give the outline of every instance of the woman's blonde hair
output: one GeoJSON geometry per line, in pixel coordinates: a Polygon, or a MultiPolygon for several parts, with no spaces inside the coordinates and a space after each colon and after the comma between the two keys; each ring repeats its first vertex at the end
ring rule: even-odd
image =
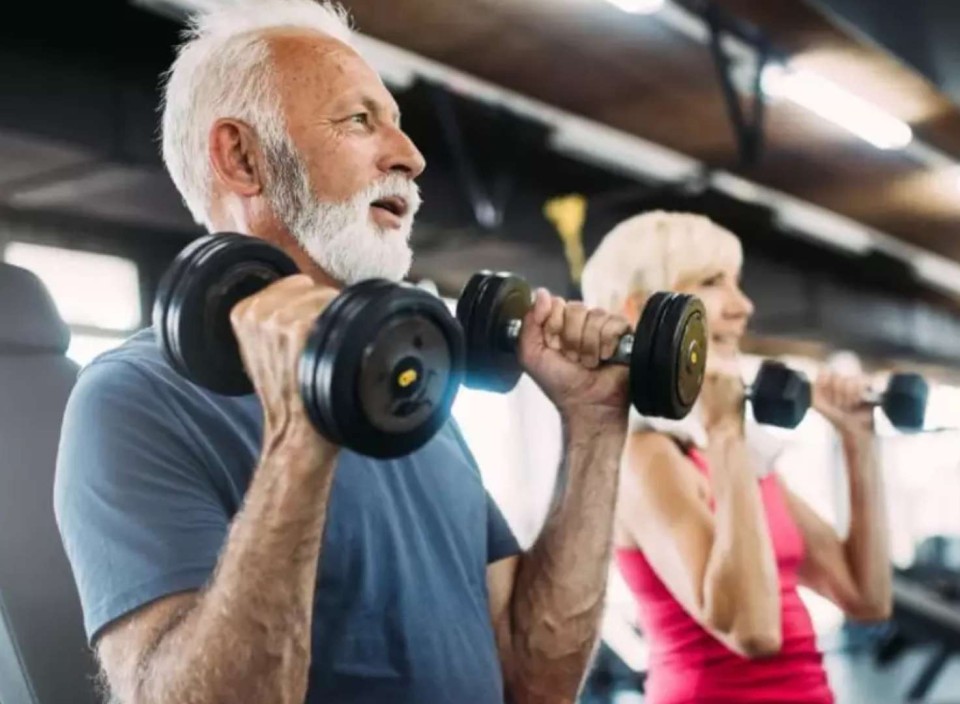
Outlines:
{"type": "Polygon", "coordinates": [[[685,281],[719,268],[740,268],[742,261],[742,248],[739,240],[734,234],[705,217],[693,214],[656,211],[635,216],[617,225],[601,242],[585,266],[581,284],[585,304],[619,312],[629,297],[638,293],[650,293],[661,290],[675,290],[685,281]]]}

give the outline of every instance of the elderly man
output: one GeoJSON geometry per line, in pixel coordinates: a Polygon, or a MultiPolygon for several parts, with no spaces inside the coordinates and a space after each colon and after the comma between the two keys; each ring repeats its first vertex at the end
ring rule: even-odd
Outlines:
{"type": "Polygon", "coordinates": [[[55,500],[59,525],[82,598],[87,630],[113,695],[126,704],[322,702],[416,703],[573,702],[595,645],[605,586],[619,459],[626,432],[625,371],[597,364],[627,329],[626,321],[539,294],[520,343],[522,365],[559,408],[566,432],[562,490],[536,543],[523,554],[482,484],[472,459],[453,422],[418,452],[397,461],[378,461],[334,447],[312,429],[297,391],[296,361],[311,323],[341,286],[374,276],[401,279],[410,266],[409,233],[419,200],[414,182],[425,160],[400,128],[396,104],[376,74],[350,46],[351,35],[340,11],[308,0],[259,0],[233,4],[199,19],[170,72],[163,121],[164,161],[194,216],[211,231],[237,231],[273,242],[295,257],[304,274],[281,281],[237,306],[231,318],[256,394],[239,398],[220,397],[179,378],[160,357],[152,330],[144,331],[85,369],[68,406],[61,440],[55,500]]]}

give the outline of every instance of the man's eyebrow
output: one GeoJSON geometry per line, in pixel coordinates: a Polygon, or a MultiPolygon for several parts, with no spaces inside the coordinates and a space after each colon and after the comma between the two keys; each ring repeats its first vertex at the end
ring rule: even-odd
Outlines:
{"type": "Polygon", "coordinates": [[[399,110],[385,109],[382,105],[372,98],[368,97],[364,97],[361,102],[364,108],[377,115],[385,114],[391,118],[395,125],[399,125],[401,120],[401,114],[399,110]]]}

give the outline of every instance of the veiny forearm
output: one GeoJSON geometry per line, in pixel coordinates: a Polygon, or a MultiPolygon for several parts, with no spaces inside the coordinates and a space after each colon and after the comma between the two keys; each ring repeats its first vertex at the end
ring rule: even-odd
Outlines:
{"type": "Polygon", "coordinates": [[[143,660],[134,704],[205,704],[270,702],[301,704],[306,694],[314,593],[328,499],[334,473],[335,452],[318,453],[313,445],[289,437],[267,445],[240,512],[235,517],[214,578],[189,609],[178,617],[157,639],[143,660]]]}
{"type": "Polygon", "coordinates": [[[572,423],[565,424],[566,448],[558,493],[542,531],[533,547],[520,560],[511,606],[512,661],[506,672],[507,687],[515,704],[539,702],[561,703],[575,700],[596,644],[605,597],[619,465],[625,439],[625,428],[572,423]]]}
{"type": "Polygon", "coordinates": [[[885,492],[880,470],[877,450],[873,435],[855,436],[851,435],[843,437],[843,447],[848,471],[850,503],[850,529],[844,544],[845,555],[860,597],[862,611],[869,616],[886,615],[891,607],[892,595],[892,580],[885,492]]]}
{"type": "Polygon", "coordinates": [[[710,627],[727,635],[747,653],[776,649],[780,639],[780,597],[778,576],[774,553],[756,476],[750,465],[743,436],[739,434],[710,438],[711,479],[715,504],[715,533],[704,576],[703,593],[704,615],[710,627]]]}

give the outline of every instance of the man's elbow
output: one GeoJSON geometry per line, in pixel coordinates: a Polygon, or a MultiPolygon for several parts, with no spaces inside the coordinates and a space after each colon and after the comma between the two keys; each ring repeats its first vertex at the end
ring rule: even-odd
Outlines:
{"type": "Polygon", "coordinates": [[[505,700],[515,704],[575,704],[579,698],[580,682],[575,687],[565,686],[555,682],[529,682],[517,683],[513,686],[506,686],[505,691],[507,696],[505,700]]]}
{"type": "Polygon", "coordinates": [[[577,652],[565,651],[558,657],[546,657],[542,653],[519,662],[514,661],[510,667],[504,667],[504,685],[508,695],[507,700],[515,704],[574,704],[577,700],[596,650],[596,644],[587,652],[577,652]]]}

